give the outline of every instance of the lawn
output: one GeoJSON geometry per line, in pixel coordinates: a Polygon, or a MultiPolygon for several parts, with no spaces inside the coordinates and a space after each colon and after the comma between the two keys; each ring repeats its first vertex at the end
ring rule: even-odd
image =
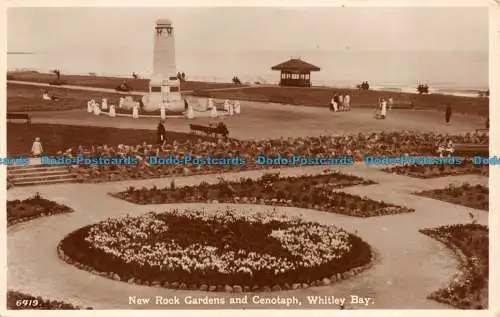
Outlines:
{"type": "Polygon", "coordinates": [[[385,98],[392,97],[396,105],[403,104],[413,103],[416,110],[433,110],[444,111],[448,103],[452,106],[454,112],[459,113],[488,116],[489,112],[489,99],[483,98],[466,97],[434,94],[426,95],[421,95],[408,93],[377,91],[362,91],[350,89],[322,88],[296,88],[274,87],[254,87],[250,88],[246,88],[226,90],[208,91],[198,91],[194,93],[195,96],[216,98],[255,101],[321,107],[328,107],[331,98],[337,93],[348,93],[351,97],[351,103],[352,107],[375,107],[379,98],[385,98]]]}
{"type": "MultiPolygon", "coordinates": [[[[90,99],[94,99],[98,102],[101,102],[101,98],[107,98],[109,106],[111,104],[118,105],[120,97],[125,96],[117,93],[112,93],[66,89],[68,88],[46,87],[41,87],[11,83],[7,85],[7,112],[50,111],[55,111],[77,109],[86,109],[87,103],[90,99]],[[42,93],[45,89],[50,96],[56,96],[60,99],[58,101],[46,100],[42,100],[42,93]]],[[[135,100],[140,99],[136,95],[135,100]]]]}
{"type": "MultiPolygon", "coordinates": [[[[40,136],[45,154],[53,154],[62,149],[74,148],[80,145],[89,146],[106,144],[112,146],[120,144],[140,144],[145,141],[151,144],[156,143],[157,138],[156,131],[152,130],[128,129],[124,129],[101,127],[93,127],[45,124],[32,124],[30,128],[25,125],[27,124],[7,123],[7,153],[9,157],[25,155],[30,155],[32,143],[35,137],[40,136]]],[[[168,132],[167,138],[171,143],[174,139],[178,141],[203,139],[204,137],[184,133],[172,132],[168,132]]]]}
{"type": "MultiPolygon", "coordinates": [[[[452,105],[454,112],[459,113],[489,116],[489,98],[464,97],[435,94],[425,95],[398,92],[376,91],[363,91],[352,89],[320,88],[321,87],[300,88],[271,86],[250,88],[243,86],[239,89],[235,89],[236,85],[229,83],[214,83],[191,81],[181,82],[181,91],[191,91],[194,96],[266,102],[321,107],[327,107],[331,99],[335,93],[348,93],[351,97],[351,103],[353,107],[374,107],[377,103],[378,99],[392,97],[396,105],[413,103],[416,109],[436,110],[444,111],[448,103],[452,105]],[[222,89],[231,88],[226,90],[206,91],[210,89],[222,89]]],[[[75,75],[66,75],[62,74],[61,79],[65,84],[114,89],[124,81],[135,91],[148,91],[148,80],[140,79],[75,75]]],[[[12,72],[7,74],[7,80],[29,81],[43,83],[49,83],[57,79],[54,74],[46,74],[34,72],[12,72]]]]}
{"type": "MultiPolygon", "coordinates": [[[[149,91],[149,79],[120,78],[116,77],[107,77],[87,75],[69,75],[61,74],[60,80],[66,85],[71,85],[101,88],[114,89],[122,83],[124,82],[135,91],[140,91],[145,92],[149,91]]],[[[25,72],[9,72],[7,75],[7,80],[24,81],[42,83],[49,83],[54,81],[57,79],[54,73],[41,73],[30,71],[25,72]]],[[[229,83],[214,83],[194,81],[181,82],[181,91],[187,91],[205,89],[236,87],[235,84],[229,83]]]]}

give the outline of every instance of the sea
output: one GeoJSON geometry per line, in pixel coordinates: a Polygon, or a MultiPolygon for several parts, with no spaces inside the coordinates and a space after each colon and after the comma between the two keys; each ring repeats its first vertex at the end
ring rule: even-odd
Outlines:
{"type": "MultiPolygon", "coordinates": [[[[407,92],[416,92],[416,88],[419,83],[426,84],[431,88],[429,92],[468,96],[477,96],[478,91],[486,91],[489,86],[489,60],[487,52],[453,51],[455,52],[431,51],[356,51],[347,49],[343,51],[327,51],[315,50],[294,52],[257,50],[240,52],[233,51],[189,52],[176,51],[176,62],[178,71],[185,73],[188,80],[216,82],[230,82],[233,76],[237,76],[245,83],[275,84],[279,82],[279,72],[272,71],[270,67],[292,58],[300,58],[322,69],[310,75],[313,86],[323,86],[345,88],[355,87],[363,81],[368,81],[373,89],[407,92]]],[[[54,69],[59,69],[62,74],[72,74],[129,77],[134,73],[144,78],[148,78],[152,71],[152,52],[143,50],[129,51],[117,49],[113,51],[99,52],[95,51],[81,52],[8,52],[7,57],[7,67],[9,71],[30,70],[49,72],[54,69]]]]}

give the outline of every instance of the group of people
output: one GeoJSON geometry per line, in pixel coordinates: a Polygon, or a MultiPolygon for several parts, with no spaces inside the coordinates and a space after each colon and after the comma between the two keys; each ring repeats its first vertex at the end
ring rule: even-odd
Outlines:
{"type": "Polygon", "coordinates": [[[454,144],[452,140],[450,139],[448,140],[443,140],[438,146],[437,152],[440,157],[446,156],[450,157],[455,151],[454,144]]]}
{"type": "MultiPolygon", "coordinates": [[[[100,115],[102,110],[108,110],[108,106],[107,99],[103,98],[101,102],[102,103],[101,105],[93,99],[87,102],[87,111],[88,113],[92,113],[95,115],[100,115]]],[[[116,109],[114,105],[110,105],[109,107],[108,116],[112,117],[116,117],[116,109]]]]}
{"type": "MultiPolygon", "coordinates": [[[[125,108],[132,108],[132,118],[137,119],[140,117],[141,103],[135,101],[130,97],[120,97],[118,106],[120,109],[125,108]]],[[[108,110],[108,105],[106,98],[102,98],[101,105],[93,99],[89,100],[87,103],[87,109],[88,113],[92,113],[95,115],[100,115],[104,111],[108,110]]],[[[233,101],[225,100],[222,108],[230,115],[239,114],[241,113],[241,103],[237,100],[233,101]]],[[[214,101],[212,98],[208,98],[205,107],[200,111],[210,111],[210,117],[216,117],[220,116],[214,101]]],[[[184,99],[184,115],[189,119],[194,119],[194,109],[187,99],[184,99]]],[[[166,119],[166,113],[168,106],[168,101],[167,104],[159,104],[160,118],[162,119],[166,119]]],[[[116,108],[112,103],[107,112],[108,117],[116,117],[116,108]]]]}
{"type": "Polygon", "coordinates": [[[59,99],[58,97],[54,95],[50,96],[49,95],[48,91],[44,90],[42,93],[42,99],[45,100],[58,101],[59,99]]]}
{"type": "MultiPolygon", "coordinates": [[[[226,99],[223,104],[223,110],[225,111],[231,116],[235,114],[240,114],[241,112],[241,105],[239,101],[238,100],[232,101],[226,99]]],[[[207,100],[206,107],[203,111],[210,111],[210,116],[213,117],[217,117],[218,115],[217,108],[213,99],[212,98],[208,98],[207,100]]]]}
{"type": "Polygon", "coordinates": [[[344,93],[340,94],[335,94],[333,98],[331,99],[330,104],[330,108],[329,106],[330,111],[334,112],[345,111],[350,111],[351,107],[351,103],[350,105],[351,100],[349,95],[344,93]]]}

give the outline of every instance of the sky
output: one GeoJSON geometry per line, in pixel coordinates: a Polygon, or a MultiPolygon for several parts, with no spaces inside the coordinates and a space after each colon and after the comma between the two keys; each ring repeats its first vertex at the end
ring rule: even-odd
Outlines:
{"type": "Polygon", "coordinates": [[[153,28],[156,18],[167,18],[173,21],[176,39],[176,51],[187,53],[214,52],[277,51],[298,52],[308,50],[340,51],[345,50],[448,51],[463,51],[488,52],[488,8],[335,8],[329,7],[315,8],[218,8],[10,8],[7,16],[8,52],[64,53],[69,52],[115,52],[120,50],[141,51],[151,51],[153,43],[153,28]]]}

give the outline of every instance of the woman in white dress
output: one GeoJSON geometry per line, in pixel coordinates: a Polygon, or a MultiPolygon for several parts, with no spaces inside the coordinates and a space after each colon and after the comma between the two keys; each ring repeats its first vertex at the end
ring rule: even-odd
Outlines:
{"type": "Polygon", "coordinates": [[[350,111],[350,97],[347,93],[344,97],[344,106],[346,111],[350,111]]]}
{"type": "Polygon", "coordinates": [[[186,117],[189,119],[193,119],[194,117],[194,113],[192,104],[190,104],[189,103],[188,108],[186,112],[186,117]]]}
{"type": "Polygon", "coordinates": [[[45,100],[51,100],[50,96],[49,96],[47,91],[44,91],[42,95],[42,99],[45,100]]]}
{"type": "Polygon", "coordinates": [[[132,115],[133,119],[138,119],[139,117],[139,108],[136,104],[133,108],[133,110],[132,115]]]}
{"type": "Polygon", "coordinates": [[[93,111],[93,105],[92,100],[91,100],[87,102],[87,111],[88,113],[92,113],[93,111]]]}
{"type": "Polygon", "coordinates": [[[212,107],[210,116],[212,117],[216,117],[218,116],[217,111],[218,110],[214,107],[212,107]]]}
{"type": "Polygon", "coordinates": [[[160,106],[160,116],[163,121],[166,117],[166,111],[165,106],[166,105],[162,104],[160,106]]]}
{"type": "Polygon", "coordinates": [[[234,113],[236,114],[240,114],[241,112],[241,106],[239,101],[237,99],[235,102],[234,109],[234,113]]]}
{"type": "Polygon", "coordinates": [[[104,98],[102,100],[102,110],[106,110],[108,109],[107,100],[108,99],[104,98]]]}
{"type": "Polygon", "coordinates": [[[109,110],[109,117],[116,117],[115,105],[114,107],[114,105],[110,105],[109,110]]]}
{"type": "Polygon", "coordinates": [[[387,101],[384,99],[382,99],[381,111],[380,114],[383,120],[384,119],[385,119],[387,111],[387,101]]]}
{"type": "Polygon", "coordinates": [[[94,103],[94,107],[93,109],[94,115],[98,115],[96,116],[100,115],[101,111],[100,106],[99,108],[99,103],[94,103]]]}

